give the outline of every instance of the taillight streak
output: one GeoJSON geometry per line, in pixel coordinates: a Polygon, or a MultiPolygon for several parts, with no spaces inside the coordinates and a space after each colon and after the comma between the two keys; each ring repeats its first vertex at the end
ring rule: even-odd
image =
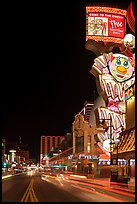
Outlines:
{"type": "Polygon", "coordinates": [[[97,194],[100,196],[108,198],[112,200],[115,200],[117,202],[124,202],[121,200],[108,195],[100,193],[96,191],[91,191],[93,190],[88,189],[78,186],[72,184],[70,185],[81,190],[86,191],[90,193],[97,194]]]}
{"type": "MultiPolygon", "coordinates": [[[[69,180],[69,182],[77,184],[85,185],[86,186],[91,186],[89,187],[93,186],[99,189],[102,189],[107,190],[111,192],[115,192],[115,193],[127,196],[134,198],[136,196],[134,194],[130,193],[123,192],[121,191],[106,187],[107,186],[102,186],[100,187],[95,184],[81,183],[83,182],[69,180]]],[[[122,190],[124,189],[120,188],[118,189],[122,190]]],[[[130,191],[131,193],[131,189],[129,189],[130,191]]]]}

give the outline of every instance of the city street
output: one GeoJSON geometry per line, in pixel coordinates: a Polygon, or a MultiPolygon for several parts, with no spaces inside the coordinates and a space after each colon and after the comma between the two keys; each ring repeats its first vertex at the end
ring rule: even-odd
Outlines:
{"type": "Polygon", "coordinates": [[[46,6],[40,2],[35,3],[18,5],[18,9],[13,5],[6,4],[4,12],[4,27],[3,31],[4,41],[4,66],[2,75],[3,85],[1,105],[2,109],[2,202],[97,202],[136,202],[135,189],[135,112],[135,19],[135,1],[106,2],[90,1],[69,1],[65,2],[57,1],[46,2],[46,6]]]}
{"type": "Polygon", "coordinates": [[[135,202],[135,190],[131,188],[128,188],[124,186],[116,185],[107,185],[107,182],[101,183],[103,182],[97,182],[93,179],[88,179],[74,178],[70,176],[66,175],[57,177],[57,175],[52,176],[41,173],[36,173],[32,172],[34,173],[16,175],[6,178],[2,180],[2,202],[135,202]]]}

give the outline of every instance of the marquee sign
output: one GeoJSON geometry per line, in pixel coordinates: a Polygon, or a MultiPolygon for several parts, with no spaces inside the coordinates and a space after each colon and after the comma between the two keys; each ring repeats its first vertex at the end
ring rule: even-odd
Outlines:
{"type": "Polygon", "coordinates": [[[126,30],[126,10],[119,9],[106,7],[86,7],[86,40],[91,39],[98,41],[103,41],[120,43],[123,41],[120,41],[124,38],[126,30]]]}
{"type": "Polygon", "coordinates": [[[70,155],[69,154],[68,159],[71,160],[74,158],[75,158],[77,162],[78,159],[89,159],[87,160],[94,159],[98,159],[100,158],[96,155],[91,155],[87,154],[89,155],[83,154],[81,154],[76,157],[73,156],[75,155],[70,155]]]}

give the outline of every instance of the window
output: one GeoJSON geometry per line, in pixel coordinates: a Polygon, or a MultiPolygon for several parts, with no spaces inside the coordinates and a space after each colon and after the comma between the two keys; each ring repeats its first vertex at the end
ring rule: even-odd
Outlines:
{"type": "Polygon", "coordinates": [[[55,146],[55,137],[51,138],[53,139],[52,142],[54,148],[55,146]]]}
{"type": "Polygon", "coordinates": [[[78,137],[76,135],[76,153],[84,151],[84,136],[78,137]]]}
{"type": "Polygon", "coordinates": [[[42,151],[43,155],[45,151],[45,139],[46,138],[42,137],[42,151]]]}
{"type": "Polygon", "coordinates": [[[88,135],[88,141],[87,148],[87,152],[90,153],[91,151],[91,137],[92,136],[88,135]]]}
{"type": "Polygon", "coordinates": [[[60,141],[60,137],[58,137],[58,142],[57,142],[59,146],[60,141]]]}

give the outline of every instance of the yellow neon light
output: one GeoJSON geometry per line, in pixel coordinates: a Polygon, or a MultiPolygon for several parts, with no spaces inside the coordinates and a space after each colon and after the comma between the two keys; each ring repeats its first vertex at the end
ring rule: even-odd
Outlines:
{"type": "Polygon", "coordinates": [[[98,42],[99,41],[103,41],[104,43],[107,42],[113,42],[118,44],[122,44],[123,42],[121,38],[110,37],[104,36],[106,37],[100,36],[90,36],[86,35],[86,41],[89,40],[94,40],[98,42]]]}

